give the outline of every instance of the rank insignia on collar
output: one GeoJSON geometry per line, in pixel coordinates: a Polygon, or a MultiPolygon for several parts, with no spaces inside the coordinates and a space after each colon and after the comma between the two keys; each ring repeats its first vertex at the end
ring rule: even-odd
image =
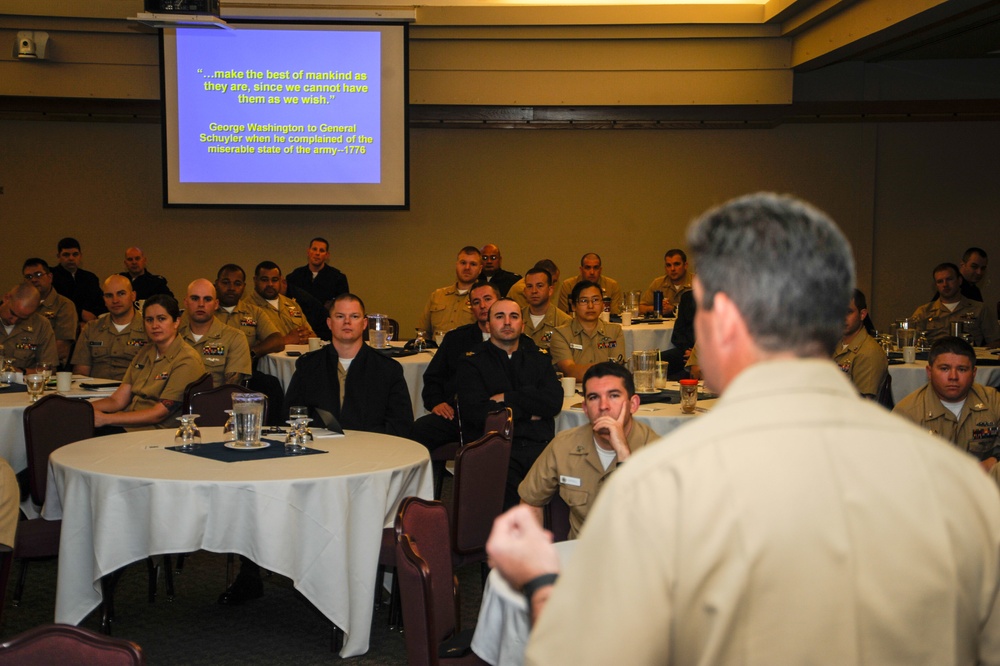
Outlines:
{"type": "Polygon", "coordinates": [[[466,354],[466,356],[470,357],[475,355],[475,352],[471,351],[467,351],[466,354]]]}
{"type": "Polygon", "coordinates": [[[549,349],[545,348],[538,348],[538,350],[540,353],[548,355],[550,353],[549,349]]]}

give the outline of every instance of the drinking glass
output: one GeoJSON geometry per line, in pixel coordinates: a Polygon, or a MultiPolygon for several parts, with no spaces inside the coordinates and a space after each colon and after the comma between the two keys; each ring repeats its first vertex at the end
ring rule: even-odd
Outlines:
{"type": "Polygon", "coordinates": [[[195,420],[200,416],[196,414],[183,414],[176,418],[180,423],[174,438],[175,443],[182,450],[188,451],[193,449],[202,442],[200,431],[196,425],[195,420]]]}
{"type": "Polygon", "coordinates": [[[636,392],[649,394],[655,392],[655,375],[659,358],[657,350],[649,350],[645,351],[634,351],[632,357],[632,369],[636,392]]]}
{"type": "Polygon", "coordinates": [[[260,441],[266,395],[259,393],[234,393],[232,397],[235,423],[235,443],[240,446],[250,448],[256,448],[260,446],[260,441]]]}
{"type": "Polygon", "coordinates": [[[223,427],[223,442],[230,442],[235,441],[235,424],[233,415],[234,413],[232,409],[223,410],[227,415],[227,419],[223,427]]]}
{"type": "Polygon", "coordinates": [[[31,374],[24,377],[30,402],[36,402],[43,392],[44,389],[45,379],[42,374],[31,374]]]}
{"type": "Polygon", "coordinates": [[[43,375],[45,380],[46,385],[51,377],[53,372],[55,368],[55,364],[47,362],[43,362],[38,365],[38,369],[39,373],[43,375]]]}
{"type": "Polygon", "coordinates": [[[692,379],[682,379],[680,382],[680,389],[681,409],[683,413],[688,414],[694,413],[696,408],[698,395],[698,380],[692,379]]]}

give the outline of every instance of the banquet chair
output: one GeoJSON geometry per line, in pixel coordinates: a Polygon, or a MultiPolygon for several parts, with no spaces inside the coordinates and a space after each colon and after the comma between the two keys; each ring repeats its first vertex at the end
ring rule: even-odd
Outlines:
{"type": "Polygon", "coordinates": [[[435,546],[444,535],[439,532],[434,536],[434,531],[446,528],[446,519],[430,517],[420,535],[402,532],[396,544],[400,593],[405,629],[404,633],[408,662],[412,666],[436,666],[440,664],[472,665],[486,664],[469,649],[473,631],[460,632],[458,628],[455,598],[455,580],[448,552],[435,546]]]}
{"type": "Polygon", "coordinates": [[[881,384],[875,397],[876,402],[891,411],[895,405],[892,393],[892,382],[891,375],[887,370],[885,376],[881,384]]]}
{"type": "MultiPolygon", "coordinates": [[[[89,403],[53,394],[45,397],[27,407],[23,414],[29,497],[36,506],[43,506],[45,501],[49,454],[67,444],[92,437],[94,433],[94,420],[93,409],[89,403]]],[[[21,599],[30,560],[54,557],[58,555],[61,525],[61,520],[48,520],[39,517],[18,522],[12,557],[21,560],[21,569],[15,588],[12,604],[18,606],[21,599]]]]}
{"type": "MultiPolygon", "coordinates": [[[[431,451],[432,468],[434,476],[434,499],[441,499],[444,475],[447,462],[454,460],[458,451],[464,444],[460,410],[456,403],[456,415],[459,431],[459,441],[443,445],[431,451]]],[[[511,408],[504,408],[487,414],[484,426],[483,433],[498,432],[503,433],[508,439],[512,439],[513,429],[512,412],[511,408]]]]}
{"type": "Polygon", "coordinates": [[[126,640],[107,637],[84,628],[65,624],[50,624],[36,627],[15,636],[0,644],[0,665],[35,666],[49,666],[60,663],[72,664],[76,666],[140,666],[146,663],[141,648],[136,644],[126,640]]]}
{"type": "Polygon", "coordinates": [[[502,513],[512,442],[504,433],[494,431],[459,450],[456,456],[453,501],[451,507],[451,543],[454,566],[458,567],[477,562],[481,563],[482,582],[484,586],[488,572],[485,546],[495,518],[502,513]]]}
{"type": "MultiPolygon", "coordinates": [[[[199,414],[198,425],[206,427],[226,425],[227,417],[225,410],[232,409],[232,394],[237,393],[253,393],[254,391],[235,384],[225,384],[221,386],[202,390],[191,391],[188,413],[199,414]]],[[[267,404],[265,400],[264,422],[267,423],[267,404]]]]}
{"type": "MultiPolygon", "coordinates": [[[[506,454],[496,455],[496,442],[483,451],[476,450],[465,464],[469,478],[466,482],[459,482],[458,459],[456,455],[455,486],[454,500],[457,506],[459,487],[464,483],[466,488],[465,495],[469,502],[485,502],[483,507],[469,507],[460,511],[453,511],[452,515],[461,526],[461,530],[452,538],[453,542],[461,545],[461,551],[457,551],[457,566],[477,561],[485,561],[485,540],[488,535],[494,518],[501,513],[513,430],[512,412],[509,407],[489,414],[485,420],[487,431],[483,437],[465,447],[460,447],[459,452],[490,439],[499,439],[506,442],[506,454]],[[491,475],[493,483],[488,483],[482,488],[475,491],[469,486],[483,480],[487,473],[479,465],[484,461],[490,464],[503,464],[491,475]],[[499,477],[499,495],[495,494],[499,477]],[[489,523],[482,532],[484,521],[489,523]],[[489,455],[489,461],[483,454],[489,455]]],[[[381,604],[384,574],[396,566],[395,534],[393,528],[386,528],[383,532],[376,579],[375,598],[376,607],[381,604]]],[[[390,599],[389,625],[393,627],[398,619],[398,608],[395,579],[390,599]]],[[[484,584],[487,573],[484,564],[483,576],[484,584]]]]}
{"type": "Polygon", "coordinates": [[[192,413],[190,406],[191,396],[197,393],[205,391],[212,388],[214,384],[211,374],[205,373],[197,379],[188,384],[185,389],[182,404],[181,414],[187,414],[192,413]]]}

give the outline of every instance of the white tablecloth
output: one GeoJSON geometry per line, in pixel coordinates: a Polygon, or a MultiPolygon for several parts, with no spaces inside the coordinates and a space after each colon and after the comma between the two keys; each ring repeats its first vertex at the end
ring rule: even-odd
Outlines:
{"type": "MultiPolygon", "coordinates": [[[[526,599],[521,593],[513,590],[496,568],[490,572],[485,586],[479,615],[471,646],[478,656],[493,666],[521,666],[524,661],[524,654],[530,631],[530,621],[526,599]]],[[[577,541],[565,541],[555,544],[563,567],[567,563],[575,548],[577,541]]]]}
{"type": "MultiPolygon", "coordinates": [[[[415,419],[427,413],[423,406],[421,395],[423,380],[423,374],[432,357],[433,350],[395,359],[402,365],[404,376],[410,395],[415,419]]],[[[287,351],[297,351],[305,354],[308,350],[308,345],[287,345],[285,351],[277,353],[266,355],[260,359],[258,367],[262,372],[276,376],[280,380],[286,392],[295,370],[295,366],[298,356],[288,356],[287,351]]]]}
{"type": "Polygon", "coordinates": [[[662,351],[673,348],[671,341],[674,327],[674,320],[670,319],[660,323],[640,324],[634,324],[627,326],[623,326],[627,351],[630,356],[633,351],[656,349],[662,351]]]}
{"type": "MultiPolygon", "coordinates": [[[[668,404],[662,403],[651,403],[640,405],[639,409],[634,416],[635,419],[644,423],[653,429],[658,435],[665,435],[709,410],[716,400],[699,400],[697,411],[691,415],[683,414],[679,403],[668,404]]],[[[587,416],[579,405],[583,403],[583,396],[578,395],[571,398],[564,398],[563,408],[556,418],[556,432],[579,426],[588,422],[587,416]]]]}
{"type": "MultiPolygon", "coordinates": [[[[50,458],[48,494],[43,517],[62,520],[55,622],[78,624],[101,602],[100,578],[126,565],[152,555],[205,550],[243,554],[265,568],[291,578],[295,587],[346,634],[342,657],[360,655],[368,650],[376,570],[383,528],[392,524],[399,501],[408,495],[432,498],[432,474],[427,449],[412,441],[386,435],[348,431],[346,437],[315,440],[312,446],[330,453],[255,461],[225,463],[164,449],[173,445],[173,430],[138,432],[91,439],[61,447],[50,458]]],[[[221,428],[202,428],[205,442],[221,440],[221,428]]]]}
{"type": "Polygon", "coordinates": [[[30,403],[26,392],[0,394],[0,454],[10,465],[16,473],[26,469],[27,464],[23,424],[23,412],[30,403]]]}

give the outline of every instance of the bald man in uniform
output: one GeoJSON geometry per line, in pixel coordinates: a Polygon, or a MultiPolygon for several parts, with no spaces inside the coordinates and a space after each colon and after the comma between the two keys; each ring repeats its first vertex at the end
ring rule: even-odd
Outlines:
{"type": "Polygon", "coordinates": [[[148,260],[141,248],[135,247],[129,247],[125,253],[124,264],[127,270],[119,274],[130,279],[137,300],[143,301],[153,295],[160,294],[173,295],[167,284],[167,280],[163,276],[150,273],[146,269],[148,260]]]}
{"type": "Polygon", "coordinates": [[[481,248],[482,262],[482,268],[480,279],[495,285],[500,292],[501,297],[506,296],[511,286],[521,279],[521,275],[502,269],[502,255],[498,246],[494,244],[487,244],[481,248]]]}
{"type": "Polygon", "coordinates": [[[249,348],[246,337],[236,328],[228,326],[214,316],[219,306],[214,285],[208,279],[196,279],[188,287],[178,333],[195,351],[201,354],[206,371],[212,375],[213,385],[217,387],[226,384],[240,384],[252,374],[252,366],[249,348]]]}
{"type": "Polygon", "coordinates": [[[84,328],[74,350],[72,361],[74,373],[95,378],[122,380],[128,367],[136,355],[148,342],[141,315],[134,309],[135,297],[129,279],[115,273],[103,282],[103,297],[107,312],[84,328]]]}
{"type": "Polygon", "coordinates": [[[55,335],[48,320],[37,312],[41,298],[37,289],[31,283],[21,283],[6,293],[0,303],[0,344],[3,348],[4,357],[13,359],[13,365],[20,371],[33,371],[42,363],[50,363],[55,367],[58,363],[55,335]]]}

